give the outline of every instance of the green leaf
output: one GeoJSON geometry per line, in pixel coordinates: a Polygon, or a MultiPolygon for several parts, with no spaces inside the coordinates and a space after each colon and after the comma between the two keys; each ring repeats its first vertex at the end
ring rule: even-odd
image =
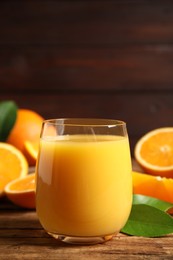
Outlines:
{"type": "Polygon", "coordinates": [[[131,235],[147,237],[158,237],[173,233],[173,219],[170,215],[163,211],[157,208],[148,205],[142,204],[137,204],[132,206],[132,208],[131,213],[127,222],[123,229],[122,228],[121,232],[131,235]]]}
{"type": "Polygon", "coordinates": [[[159,209],[163,211],[167,211],[172,208],[173,208],[173,204],[162,200],[157,199],[152,197],[141,195],[134,194],[133,197],[133,205],[139,204],[143,204],[152,206],[159,209]]]}
{"type": "Polygon", "coordinates": [[[0,141],[5,142],[7,138],[16,120],[17,112],[17,106],[15,102],[11,101],[2,101],[4,102],[0,102],[0,141]]]}

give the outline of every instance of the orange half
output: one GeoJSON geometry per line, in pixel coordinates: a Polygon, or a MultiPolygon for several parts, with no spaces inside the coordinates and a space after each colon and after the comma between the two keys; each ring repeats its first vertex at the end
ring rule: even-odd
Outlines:
{"type": "Polygon", "coordinates": [[[12,181],[6,185],[5,189],[5,193],[9,200],[13,202],[15,204],[21,207],[33,209],[35,208],[35,173],[32,173],[22,178],[17,178],[17,179],[12,181]]]}
{"type": "Polygon", "coordinates": [[[22,177],[27,175],[28,173],[28,164],[26,159],[22,153],[17,148],[12,145],[6,143],[0,142],[0,196],[3,195],[6,184],[15,179],[19,177],[22,177]]]}
{"type": "Polygon", "coordinates": [[[146,172],[154,175],[158,175],[164,177],[173,178],[173,127],[168,127],[164,128],[160,128],[149,132],[140,139],[137,143],[135,147],[134,154],[135,157],[137,162],[141,165],[146,172]]]}

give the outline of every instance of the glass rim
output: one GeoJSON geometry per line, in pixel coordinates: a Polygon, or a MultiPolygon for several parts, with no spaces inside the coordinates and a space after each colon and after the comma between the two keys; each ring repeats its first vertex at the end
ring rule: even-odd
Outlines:
{"type": "Polygon", "coordinates": [[[59,125],[74,126],[83,126],[90,127],[88,126],[97,127],[103,127],[110,126],[108,127],[122,126],[126,126],[126,122],[121,120],[112,119],[100,118],[53,118],[51,119],[47,119],[43,120],[43,125],[45,124],[57,126],[59,125]]]}

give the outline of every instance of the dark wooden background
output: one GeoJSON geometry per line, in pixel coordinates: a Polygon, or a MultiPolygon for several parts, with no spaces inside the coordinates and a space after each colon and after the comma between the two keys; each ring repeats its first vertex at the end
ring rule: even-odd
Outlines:
{"type": "Polygon", "coordinates": [[[132,151],[138,138],[148,131],[155,128],[173,125],[173,1],[160,0],[154,1],[131,0],[97,1],[81,0],[75,1],[57,0],[53,1],[47,0],[42,1],[28,0],[19,1],[15,0],[0,0],[0,100],[12,99],[16,101],[19,106],[32,109],[42,114],[45,118],[62,117],[96,117],[120,119],[127,122],[128,129],[132,151]]]}

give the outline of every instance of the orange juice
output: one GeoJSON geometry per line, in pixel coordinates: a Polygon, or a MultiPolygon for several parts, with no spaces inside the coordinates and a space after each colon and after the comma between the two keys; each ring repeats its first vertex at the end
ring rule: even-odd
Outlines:
{"type": "Polygon", "coordinates": [[[99,135],[95,136],[81,135],[68,135],[58,139],[58,137],[54,138],[42,138],[40,144],[40,150],[37,165],[37,189],[36,194],[37,214],[44,229],[50,233],[55,234],[74,236],[103,236],[118,233],[125,224],[128,218],[131,209],[132,199],[132,187],[131,164],[128,137],[99,135]]]}

